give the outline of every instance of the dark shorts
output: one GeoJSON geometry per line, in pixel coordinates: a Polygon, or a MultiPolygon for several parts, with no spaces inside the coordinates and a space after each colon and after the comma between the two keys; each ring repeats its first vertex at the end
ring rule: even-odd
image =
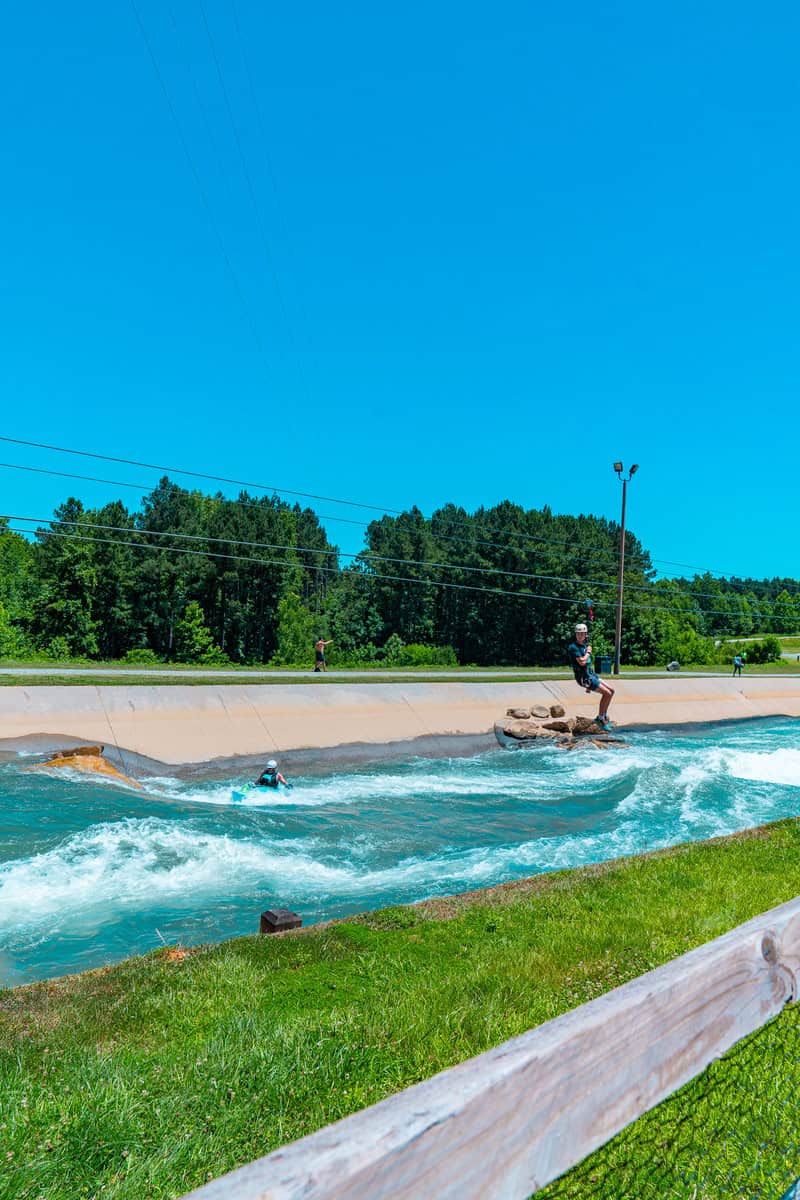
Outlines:
{"type": "Polygon", "coordinates": [[[318,663],[324,662],[325,659],[324,652],[316,649],[315,654],[315,661],[318,663]]]}
{"type": "Polygon", "coordinates": [[[588,671],[582,684],[584,688],[589,688],[593,691],[599,689],[601,685],[601,680],[594,672],[588,671]]]}

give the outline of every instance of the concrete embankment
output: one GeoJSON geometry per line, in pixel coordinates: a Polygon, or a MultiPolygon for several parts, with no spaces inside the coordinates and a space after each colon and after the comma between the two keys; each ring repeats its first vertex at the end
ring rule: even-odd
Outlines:
{"type": "MultiPolygon", "coordinates": [[[[28,747],[44,750],[69,741],[98,742],[170,764],[185,764],[235,756],[360,744],[378,746],[397,742],[423,738],[486,734],[508,707],[561,702],[571,714],[594,715],[598,702],[569,681],[486,683],[477,681],[455,680],[408,683],[287,685],[10,687],[0,690],[0,748],[28,747]]],[[[747,678],[691,677],[619,680],[612,715],[621,726],[658,726],[782,715],[800,717],[800,677],[752,677],[747,678]]]]}

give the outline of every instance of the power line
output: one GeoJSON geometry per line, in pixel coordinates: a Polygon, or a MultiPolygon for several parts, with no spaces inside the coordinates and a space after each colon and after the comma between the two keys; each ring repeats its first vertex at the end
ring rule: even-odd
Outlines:
{"type": "MultiPolygon", "coordinates": [[[[26,465],[0,462],[0,467],[62,478],[99,483],[122,487],[132,488],[146,493],[152,490],[152,486],[79,474],[56,471],[52,469],[38,468],[26,465]]],[[[519,552],[520,548],[488,540],[462,535],[430,533],[438,541],[465,542],[472,546],[491,547],[503,550],[513,550],[519,552]]],[[[320,521],[329,521],[348,524],[366,529],[371,523],[342,517],[318,513],[308,509],[320,521]]],[[[258,509],[263,507],[260,500],[247,501],[237,498],[225,498],[223,503],[258,509]]],[[[609,558],[616,559],[610,551],[583,555],[583,562],[601,561],[606,563],[609,558]]],[[[447,564],[448,569],[460,568],[467,570],[479,570],[461,563],[447,564]]],[[[523,548],[525,555],[543,553],[538,548],[534,550],[523,548]]],[[[372,551],[361,551],[359,555],[345,555],[341,552],[345,557],[359,557],[372,551]]],[[[516,531],[509,531],[509,536],[526,537],[516,531]]],[[[502,572],[504,568],[484,568],[502,572]]],[[[518,572],[508,571],[504,573],[519,574],[518,572]]],[[[50,518],[40,518],[44,521],[50,518]]]]}
{"type": "MultiPolygon", "coordinates": [[[[266,234],[255,190],[248,167],[228,91],[212,34],[203,0],[198,0],[199,7],[231,126],[235,143],[255,216],[263,251],[275,286],[285,324],[291,340],[294,344],[291,325],[273,255],[266,234]]],[[[308,392],[307,383],[298,352],[298,369],[304,389],[308,392]]],[[[297,346],[293,346],[297,354],[297,346]]]]}
{"type": "MultiPolygon", "coordinates": [[[[251,98],[261,136],[261,146],[269,177],[275,202],[275,208],[281,228],[281,232],[285,243],[289,241],[288,231],[281,202],[266,130],[261,108],[255,86],[241,26],[236,0],[230,0],[230,4],[236,37],[248,84],[251,98]]],[[[296,300],[304,326],[307,340],[309,322],[299,289],[297,289],[296,300]]],[[[313,344],[311,348],[313,356],[313,344]]]]}
{"type": "MultiPolygon", "coordinates": [[[[111,462],[233,485],[276,494],[280,493],[353,507],[374,509],[387,515],[400,517],[408,515],[406,511],[382,507],[377,505],[331,497],[227,477],[80,450],[0,435],[0,442],[111,462]]],[[[496,530],[507,537],[514,537],[539,544],[566,546],[578,550],[583,550],[574,540],[550,539],[516,530],[496,530]]],[[[518,549],[506,545],[469,536],[456,537],[452,535],[436,534],[431,531],[431,535],[440,539],[464,541],[470,544],[491,546],[501,549],[518,549]]],[[[94,480],[94,477],[69,474],[13,464],[0,464],[8,467],[85,480],[94,480]]],[[[345,518],[315,514],[320,519],[336,521],[368,527],[373,523],[353,521],[345,518]]],[[[458,526],[467,523],[435,514],[430,520],[458,526]]],[[[146,490],[144,486],[100,479],[94,481],[146,490]]],[[[768,586],[767,582],[752,580],[753,585],[768,586]]],[[[608,557],[615,561],[618,554],[608,551],[608,557]]],[[[701,568],[709,573],[726,574],[707,568],[701,568]]],[[[229,503],[246,503],[239,500],[230,500],[229,503]]],[[[742,578],[729,572],[727,577],[742,578]]],[[[655,562],[666,562],[670,560],[651,559],[655,562]]],[[[605,554],[595,556],[602,559],[605,554]]]]}
{"type": "MultiPolygon", "coordinates": [[[[375,553],[368,550],[353,554],[337,550],[325,551],[310,547],[291,547],[298,550],[313,553],[337,553],[346,558],[392,562],[402,562],[415,565],[473,572],[503,574],[514,577],[543,579],[574,583],[586,588],[615,586],[612,581],[588,580],[578,576],[566,577],[541,573],[515,571],[509,568],[471,566],[462,562],[444,563],[433,560],[400,559],[375,553]]],[[[149,486],[16,464],[0,462],[1,467],[60,477],[134,488],[146,492],[149,486]]],[[[454,535],[431,534],[439,540],[466,541],[473,545],[491,546],[500,549],[517,549],[500,543],[454,535]]],[[[693,602],[705,598],[716,599],[721,594],[671,589],[670,598],[683,597],[693,602]]],[[[369,523],[314,513],[318,520],[342,521],[367,528],[369,523]]],[[[627,591],[643,591],[652,594],[657,584],[640,585],[626,583],[627,591]]],[[[244,542],[229,538],[219,540],[227,543],[277,548],[285,548],[268,543],[244,542]]],[[[224,503],[260,508],[261,502],[227,498],[224,503]]],[[[51,518],[30,518],[18,516],[11,518],[47,523],[51,518]]],[[[741,593],[722,593],[740,598],[749,603],[741,593]]],[[[200,540],[212,541],[216,539],[194,534],[200,540]]],[[[526,536],[516,531],[509,531],[509,535],[526,536]]],[[[584,561],[591,561],[594,556],[586,555],[584,561]]],[[[177,533],[173,536],[186,537],[191,536],[177,533]]],[[[98,528],[119,528],[108,526],[94,526],[98,528]]],[[[800,595],[800,592],[791,592],[791,596],[800,595]]]]}
{"type": "Polygon", "coordinates": [[[253,488],[267,492],[280,493],[345,505],[351,507],[371,509],[400,516],[401,510],[386,509],[376,505],[334,498],[261,483],[250,482],[232,478],[118,457],[31,441],[0,436],[0,441],[105,461],[134,466],[216,482],[222,482],[246,488],[253,488]]]}
{"type": "MultiPolygon", "coordinates": [[[[253,563],[343,575],[338,566],[332,567],[315,564],[291,563],[283,559],[264,559],[251,556],[190,549],[173,546],[154,546],[141,542],[132,542],[116,538],[83,537],[79,534],[66,534],[55,530],[39,529],[36,536],[44,537],[55,536],[114,545],[124,545],[136,548],[253,563]]],[[[359,579],[393,581],[477,592],[487,595],[500,595],[521,598],[542,599],[582,607],[582,603],[574,598],[498,588],[483,588],[473,585],[372,572],[368,574],[357,572],[359,579]]],[[[102,529],[107,531],[118,529],[122,532],[216,542],[226,540],[205,537],[198,535],[179,534],[161,531],[135,530],[119,527],[92,524],[87,522],[61,521],[57,523],[80,528],[102,529]]],[[[696,604],[691,613],[683,613],[673,606],[630,602],[625,607],[643,611],[662,611],[677,615],[718,615],[736,618],[727,610],[706,609],[696,604]]],[[[599,600],[597,607],[615,608],[617,602],[599,600]]],[[[271,543],[239,543],[231,541],[236,544],[270,547],[271,543]]],[[[25,533],[29,531],[8,526],[14,532],[25,533]]],[[[790,618],[783,619],[774,617],[770,619],[789,623],[790,618]]],[[[12,517],[13,520],[21,519],[31,521],[39,519],[12,517]]],[[[286,548],[296,551],[300,548],[292,546],[286,548]]],[[[534,578],[556,578],[548,577],[530,576],[534,578]]],[[[401,562],[406,560],[388,560],[401,562]]]]}
{"type": "MultiPolygon", "coordinates": [[[[270,565],[310,571],[318,571],[340,574],[338,568],[297,563],[288,563],[284,560],[268,559],[257,557],[195,550],[172,546],[164,547],[114,538],[83,537],[79,534],[62,533],[54,530],[39,531],[42,537],[57,537],[90,543],[100,543],[165,553],[192,555],[200,554],[204,557],[245,562],[257,565],[270,565]]],[[[574,606],[578,603],[571,598],[527,592],[517,592],[501,589],[489,589],[446,581],[424,580],[413,577],[372,573],[368,575],[359,573],[357,578],[367,580],[389,580],[420,585],[478,592],[487,595],[499,595],[527,599],[542,599],[574,606]]],[[[12,532],[24,533],[28,531],[8,526],[12,532]]]]}
{"type": "MultiPolygon", "coordinates": [[[[351,507],[372,509],[387,515],[401,517],[407,514],[403,511],[371,504],[299,491],[282,487],[167,466],[42,443],[0,435],[0,441],[66,454],[139,467],[216,482],[227,483],[235,486],[323,501],[351,507]]],[[[515,537],[538,543],[566,546],[576,548],[575,540],[549,539],[512,530],[494,530],[508,537],[515,537]]],[[[505,549],[514,548],[487,541],[481,542],[473,536],[460,539],[505,549]]],[[[436,516],[430,520],[440,520],[448,524],[467,524],[452,519],[436,516]]],[[[616,554],[608,551],[609,558],[616,559],[616,554]]],[[[325,520],[342,520],[342,518],[326,517],[325,520]]],[[[447,538],[453,535],[435,535],[441,538],[447,538]]]]}
{"type": "MultiPolygon", "coordinates": [[[[0,462],[0,468],[4,468],[62,478],[129,488],[145,493],[153,491],[154,484],[147,485],[49,469],[14,463],[0,462]]],[[[520,548],[497,542],[465,535],[430,533],[438,541],[466,542],[471,546],[493,547],[498,549],[519,551],[520,548]]],[[[329,514],[318,513],[308,509],[320,521],[342,523],[367,529],[371,523],[329,514]]],[[[261,500],[246,500],[225,497],[223,503],[250,508],[262,508],[261,500]]],[[[583,556],[584,562],[615,560],[616,556],[612,551],[590,553],[583,556]]],[[[508,536],[514,536],[525,540],[526,536],[516,531],[508,531],[508,536]]],[[[523,548],[526,554],[542,553],[542,551],[523,548]]]]}
{"type": "MultiPolygon", "coordinates": [[[[31,523],[64,525],[89,529],[118,532],[135,532],[140,535],[175,538],[198,542],[305,553],[348,558],[358,560],[367,565],[374,561],[413,566],[486,574],[497,574],[511,577],[577,584],[583,587],[616,587],[615,581],[588,581],[578,577],[564,577],[555,575],[513,571],[500,567],[484,567],[409,558],[401,558],[362,552],[358,554],[295,544],[283,544],[183,532],[154,530],[139,526],[119,526],[85,520],[67,520],[60,518],[33,517],[16,514],[3,514],[10,520],[20,520],[31,523]]],[[[631,590],[651,590],[629,584],[631,590]]]]}
{"type": "Polygon", "coordinates": [[[269,369],[263,344],[224,242],[200,176],[191,154],[162,72],[158,63],[153,46],[145,28],[136,0],[131,0],[134,15],[177,133],[182,149],[202,202],[216,236],[218,244],[244,313],[250,324],[252,333],[261,357],[264,368],[269,374],[269,369]]]}

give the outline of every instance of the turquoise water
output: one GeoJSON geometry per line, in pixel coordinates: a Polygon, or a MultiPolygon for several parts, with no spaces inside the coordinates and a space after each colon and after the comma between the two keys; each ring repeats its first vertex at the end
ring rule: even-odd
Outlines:
{"type": "Polygon", "coordinates": [[[261,910],[280,904],[299,912],[305,924],[389,904],[488,886],[507,880],[726,833],[783,817],[800,815],[800,721],[772,720],[701,728],[690,733],[650,731],[630,735],[628,748],[603,752],[583,747],[569,753],[549,747],[513,752],[497,749],[473,758],[423,759],[296,778],[294,791],[232,802],[231,793],[242,777],[202,782],[163,777],[146,779],[144,793],[62,771],[52,776],[24,771],[31,758],[0,763],[0,983],[10,985],[98,966],[169,942],[189,945],[257,931],[261,910]]]}

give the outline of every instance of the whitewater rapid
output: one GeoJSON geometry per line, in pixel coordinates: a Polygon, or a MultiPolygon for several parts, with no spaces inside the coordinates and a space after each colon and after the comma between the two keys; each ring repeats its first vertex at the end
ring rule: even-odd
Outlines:
{"type": "Polygon", "coordinates": [[[305,923],[385,905],[492,885],[503,881],[732,832],[800,812],[800,721],[771,720],[683,733],[653,731],[633,734],[624,750],[562,752],[552,746],[516,752],[497,750],[472,758],[430,759],[295,778],[292,792],[252,793],[238,803],[231,795],[243,780],[191,783],[167,776],[146,778],[142,794],[66,772],[57,778],[23,772],[21,760],[0,765],[0,985],[96,966],[170,941],[188,944],[256,931],[261,909],[279,904],[299,912],[305,923]]]}

